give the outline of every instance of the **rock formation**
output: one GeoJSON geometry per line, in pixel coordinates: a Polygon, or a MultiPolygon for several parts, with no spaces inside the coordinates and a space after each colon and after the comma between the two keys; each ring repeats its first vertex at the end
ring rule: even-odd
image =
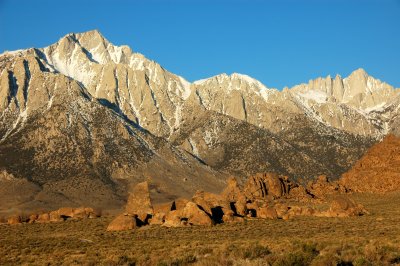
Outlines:
{"type": "MultiPolygon", "coordinates": [[[[286,177],[273,173],[259,174],[248,178],[243,190],[233,176],[228,180],[226,188],[219,194],[215,194],[198,190],[191,200],[182,199],[162,204],[152,205],[146,181],[133,187],[133,191],[137,191],[135,198],[136,204],[132,202],[133,198],[132,193],[127,205],[136,207],[131,209],[131,213],[125,213],[116,217],[109,226],[107,230],[112,231],[127,230],[146,225],[161,225],[165,227],[175,227],[204,225],[209,226],[214,224],[243,222],[246,218],[281,219],[287,220],[297,216],[342,217],[356,216],[368,214],[364,207],[356,203],[345,195],[338,195],[346,190],[334,190],[336,195],[328,210],[320,211],[315,204],[320,204],[325,197],[317,198],[300,185],[291,181],[286,177]],[[140,203],[145,203],[144,208],[152,211],[152,214],[145,212],[149,217],[145,220],[138,219],[138,213],[142,211],[140,203]]],[[[335,186],[329,183],[325,177],[321,177],[315,182],[318,184],[323,183],[333,193],[330,189],[335,186]]]]}
{"type": "Polygon", "coordinates": [[[393,135],[388,135],[379,143],[370,148],[365,154],[349,171],[344,174],[338,182],[353,191],[356,192],[383,193],[393,191],[400,190],[400,138],[393,135]]]}
{"type": "Polygon", "coordinates": [[[356,203],[348,197],[342,195],[340,196],[336,196],[331,203],[329,210],[325,212],[320,213],[319,215],[327,217],[341,217],[358,216],[366,214],[368,214],[368,211],[361,205],[356,203]]]}
{"type": "Polygon", "coordinates": [[[29,215],[13,215],[9,217],[7,223],[11,225],[25,223],[42,223],[57,222],[61,222],[70,219],[76,220],[89,218],[91,219],[100,217],[101,215],[100,211],[87,207],[72,208],[70,207],[63,207],[57,210],[46,212],[33,213],[29,215]]]}
{"type": "Polygon", "coordinates": [[[138,222],[135,216],[133,216],[126,214],[121,214],[118,216],[108,225],[107,230],[108,231],[121,231],[134,229],[138,227],[138,222]]]}
{"type": "Polygon", "coordinates": [[[146,223],[149,218],[154,214],[153,206],[151,201],[148,183],[147,181],[134,185],[129,192],[129,197],[125,208],[125,212],[130,215],[136,215],[138,219],[144,223],[146,223]]]}
{"type": "Polygon", "coordinates": [[[196,203],[189,201],[186,205],[182,212],[182,217],[184,217],[190,225],[211,225],[214,223],[213,222],[209,215],[202,210],[196,203]]]}
{"type": "MultiPolygon", "coordinates": [[[[398,132],[400,95],[392,86],[370,76],[363,69],[356,70],[346,78],[336,77],[319,78],[281,91],[269,88],[251,77],[236,73],[230,75],[224,74],[191,83],[167,70],[126,46],[115,46],[96,31],[68,34],[55,43],[45,48],[34,48],[0,54],[0,173],[0,214],[17,205],[23,210],[44,209],[57,209],[63,206],[86,205],[108,209],[119,209],[124,203],[128,185],[149,180],[154,188],[150,193],[157,195],[156,202],[179,197],[189,198],[197,189],[219,194],[228,175],[249,176],[261,172],[275,172],[283,176],[312,178],[325,173],[331,181],[347,171],[371,145],[387,134],[398,132]]],[[[284,180],[269,179],[265,184],[269,186],[268,197],[279,197],[287,194],[284,180]]],[[[243,201],[237,200],[238,211],[245,213],[243,201]]],[[[305,191],[298,188],[299,197],[305,191]]]]}
{"type": "Polygon", "coordinates": [[[333,182],[329,182],[327,176],[323,175],[319,176],[317,179],[308,183],[307,189],[309,193],[319,198],[323,198],[331,194],[342,193],[346,193],[348,189],[344,186],[335,181],[333,182]]]}

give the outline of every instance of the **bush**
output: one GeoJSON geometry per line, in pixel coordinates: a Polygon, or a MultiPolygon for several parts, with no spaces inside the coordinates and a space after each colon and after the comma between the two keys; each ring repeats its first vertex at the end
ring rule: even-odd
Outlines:
{"type": "Polygon", "coordinates": [[[226,257],[232,257],[238,259],[247,259],[252,260],[260,258],[264,258],[270,254],[271,254],[271,252],[268,247],[266,247],[257,243],[253,243],[251,244],[243,244],[245,245],[232,244],[227,246],[224,253],[226,257]]]}
{"type": "Polygon", "coordinates": [[[250,246],[249,246],[244,249],[242,253],[242,257],[245,259],[249,259],[251,260],[259,258],[263,258],[271,254],[271,252],[268,247],[263,246],[259,244],[254,244],[250,246]]]}
{"type": "Polygon", "coordinates": [[[367,260],[367,259],[363,257],[359,257],[357,258],[353,261],[353,265],[356,266],[372,266],[372,263],[367,260]]]}
{"type": "Polygon", "coordinates": [[[316,247],[316,244],[312,243],[300,243],[299,246],[299,250],[294,252],[292,252],[285,254],[276,260],[273,265],[282,266],[288,265],[299,266],[306,265],[310,265],[313,260],[319,255],[319,252],[316,247]]]}
{"type": "Polygon", "coordinates": [[[168,261],[162,261],[158,262],[157,266],[178,266],[191,264],[196,262],[197,261],[197,257],[193,255],[187,255],[187,256],[175,259],[176,260],[168,261]]]}
{"type": "Polygon", "coordinates": [[[131,266],[135,266],[136,264],[136,260],[129,257],[125,255],[123,255],[118,258],[117,265],[131,266]]]}
{"type": "Polygon", "coordinates": [[[289,265],[294,266],[303,266],[308,265],[311,263],[312,259],[306,254],[301,252],[297,252],[295,253],[289,253],[284,255],[277,260],[272,264],[275,266],[285,266],[289,265]]]}

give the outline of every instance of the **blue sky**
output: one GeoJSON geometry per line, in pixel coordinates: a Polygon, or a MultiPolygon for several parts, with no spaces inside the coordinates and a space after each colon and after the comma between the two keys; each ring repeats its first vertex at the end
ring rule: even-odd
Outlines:
{"type": "Polygon", "coordinates": [[[229,73],[235,72],[247,74],[259,80],[269,87],[281,88],[305,82],[315,77],[339,74],[346,76],[359,67],[363,68],[370,74],[395,86],[400,88],[400,0],[349,0],[345,1],[313,0],[289,0],[273,1],[251,0],[212,1],[190,0],[143,0],[139,1],[117,0],[112,1],[92,0],[44,1],[0,0],[0,52],[31,47],[43,47],[55,42],[64,35],[70,32],[81,32],[97,28],[110,42],[118,45],[127,44],[134,50],[160,63],[163,67],[192,81],[222,73],[229,73]]]}

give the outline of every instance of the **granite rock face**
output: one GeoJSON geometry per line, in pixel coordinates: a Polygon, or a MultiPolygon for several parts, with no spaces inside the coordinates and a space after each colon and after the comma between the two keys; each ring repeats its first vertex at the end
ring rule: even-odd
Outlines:
{"type": "Polygon", "coordinates": [[[121,208],[125,201],[129,184],[149,180],[150,192],[156,201],[188,197],[198,190],[216,193],[221,191],[228,176],[247,176],[262,172],[274,172],[294,178],[312,178],[324,174],[333,180],[348,171],[370,146],[389,133],[398,134],[400,97],[393,87],[370,76],[363,70],[357,70],[348,77],[321,78],[281,91],[269,88],[251,77],[235,73],[231,75],[224,74],[191,83],[167,70],[126,46],[115,46],[95,30],[83,33],[70,33],[46,48],[34,48],[0,54],[0,170],[5,174],[0,179],[1,200],[0,212],[40,209],[55,209],[65,206],[90,206],[111,209],[121,208]],[[9,186],[20,186],[17,197],[6,191],[9,186]]]}

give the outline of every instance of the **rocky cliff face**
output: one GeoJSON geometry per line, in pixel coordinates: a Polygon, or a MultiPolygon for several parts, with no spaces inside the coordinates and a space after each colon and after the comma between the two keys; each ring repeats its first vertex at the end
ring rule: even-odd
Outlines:
{"type": "MultiPolygon", "coordinates": [[[[54,208],[67,205],[89,205],[104,208],[116,208],[121,205],[126,196],[125,189],[127,183],[146,179],[151,180],[154,196],[160,200],[192,194],[196,189],[203,187],[208,190],[217,190],[222,187],[224,174],[218,173],[202,163],[192,155],[169,144],[165,139],[155,136],[132,121],[122,112],[102,98],[95,98],[82,83],[51,69],[36,50],[29,50],[22,54],[1,56],[1,116],[0,167],[9,176],[14,176],[4,182],[0,180],[1,186],[15,186],[21,180],[25,180],[24,186],[27,191],[21,190],[26,195],[20,195],[17,189],[13,195],[6,194],[8,199],[1,197],[1,202],[5,202],[12,196],[13,208],[54,208]]],[[[1,205],[0,212],[11,206],[1,205]]]]}
{"type": "Polygon", "coordinates": [[[349,132],[361,135],[379,137],[387,134],[390,130],[389,124],[383,120],[384,113],[389,116],[394,115],[389,113],[385,113],[384,110],[393,104],[392,100],[398,96],[399,92],[389,85],[368,75],[363,69],[358,69],[348,77],[344,79],[337,75],[334,79],[329,76],[326,78],[319,78],[315,80],[310,80],[309,84],[301,84],[291,89],[294,95],[303,105],[305,109],[311,115],[330,126],[349,132]]]}
{"type": "Polygon", "coordinates": [[[128,46],[114,46],[96,30],[84,33],[67,35],[54,44],[40,49],[35,48],[0,54],[0,170],[14,177],[9,180],[25,180],[24,186],[31,192],[17,200],[21,206],[58,208],[63,203],[117,207],[126,194],[126,183],[149,179],[155,199],[161,200],[190,194],[197,189],[215,191],[222,188],[224,178],[230,174],[244,176],[260,172],[274,171],[294,177],[310,178],[323,174],[336,178],[349,169],[371,144],[389,132],[398,132],[400,98],[397,91],[387,84],[368,76],[363,70],[357,70],[347,78],[322,78],[282,91],[268,88],[255,79],[242,74],[220,75],[192,83],[163,69],[160,65],[133,51],[128,46]]]}

